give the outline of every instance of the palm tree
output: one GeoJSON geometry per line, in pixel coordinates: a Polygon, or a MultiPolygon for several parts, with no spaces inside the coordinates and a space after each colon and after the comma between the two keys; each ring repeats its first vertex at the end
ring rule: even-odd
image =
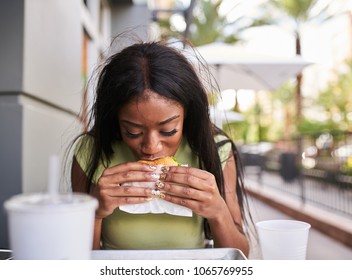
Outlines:
{"type": "Polygon", "coordinates": [[[245,0],[241,0],[233,1],[233,6],[224,14],[220,12],[221,7],[223,0],[190,0],[190,5],[185,11],[171,10],[163,11],[163,16],[153,18],[158,22],[161,29],[161,35],[162,39],[179,38],[189,41],[195,46],[203,45],[218,41],[229,43],[235,43],[241,41],[240,33],[245,30],[251,27],[259,26],[271,23],[265,18],[257,18],[253,16],[250,17],[244,14],[240,15],[232,20],[228,20],[227,15],[242,5],[245,0]],[[183,14],[185,22],[185,30],[178,30],[176,26],[172,25],[171,18],[174,13],[183,14]],[[225,32],[230,29],[232,31],[225,32]]]}
{"type": "MultiPolygon", "coordinates": [[[[332,0],[328,1],[324,0],[267,0],[263,7],[266,9],[266,14],[265,18],[271,18],[275,25],[289,26],[291,33],[295,36],[296,55],[301,55],[301,48],[302,44],[301,39],[302,29],[306,24],[315,22],[321,24],[341,14],[340,12],[344,2],[343,0],[332,0]],[[340,7],[336,7],[338,3],[340,7]]],[[[302,117],[302,95],[301,91],[302,79],[302,75],[301,73],[296,76],[295,105],[296,103],[296,125],[298,126],[302,117]]]]}
{"type": "Polygon", "coordinates": [[[225,14],[221,14],[220,10],[223,0],[197,0],[194,7],[193,20],[190,25],[189,36],[189,40],[196,46],[203,45],[218,41],[229,43],[236,43],[242,41],[240,33],[253,27],[270,24],[271,20],[267,18],[257,18],[243,14],[231,20],[228,19],[227,15],[242,5],[244,1],[233,1],[233,5],[225,14]],[[226,30],[232,30],[227,32],[226,30]]]}
{"type": "Polygon", "coordinates": [[[198,0],[196,6],[194,10],[194,15],[192,23],[191,31],[189,35],[189,40],[196,46],[208,44],[217,41],[221,41],[234,43],[240,40],[237,34],[231,34],[226,36],[224,33],[224,30],[229,23],[226,18],[226,15],[220,15],[219,10],[222,3],[222,0],[211,1],[207,0],[198,0]]]}

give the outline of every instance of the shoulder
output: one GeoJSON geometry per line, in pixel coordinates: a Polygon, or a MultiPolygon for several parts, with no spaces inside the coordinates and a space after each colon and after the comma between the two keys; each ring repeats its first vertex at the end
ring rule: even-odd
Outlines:
{"type": "Polygon", "coordinates": [[[232,140],[227,136],[222,134],[218,134],[214,136],[214,140],[218,149],[220,149],[225,148],[230,150],[232,145],[232,140]]]}
{"type": "Polygon", "coordinates": [[[93,137],[88,134],[83,134],[76,139],[75,144],[75,154],[80,152],[83,150],[91,149],[94,143],[94,141],[93,137]]]}
{"type": "Polygon", "coordinates": [[[225,165],[225,164],[229,157],[230,153],[232,149],[232,140],[228,137],[225,135],[221,134],[217,134],[214,138],[218,151],[218,152],[223,169],[225,165]]]}
{"type": "Polygon", "coordinates": [[[214,137],[215,142],[218,143],[225,142],[229,142],[231,141],[230,138],[225,135],[221,134],[216,134],[214,137]]]}
{"type": "Polygon", "coordinates": [[[93,137],[87,134],[78,137],[75,142],[74,145],[74,155],[77,161],[83,170],[86,170],[87,167],[90,159],[90,156],[92,153],[94,142],[94,141],[93,137]]]}

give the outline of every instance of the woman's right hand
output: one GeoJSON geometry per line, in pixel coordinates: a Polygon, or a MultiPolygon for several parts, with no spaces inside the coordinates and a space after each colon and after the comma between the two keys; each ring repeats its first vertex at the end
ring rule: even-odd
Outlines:
{"type": "Polygon", "coordinates": [[[93,185],[90,192],[91,195],[98,199],[99,203],[98,209],[96,211],[96,218],[101,219],[111,214],[119,206],[127,204],[136,204],[145,202],[151,199],[152,195],[152,189],[148,188],[124,185],[124,184],[134,182],[150,182],[157,181],[158,175],[154,173],[155,169],[155,166],[150,166],[146,164],[137,162],[129,162],[110,167],[106,169],[98,180],[96,185],[93,185]]]}

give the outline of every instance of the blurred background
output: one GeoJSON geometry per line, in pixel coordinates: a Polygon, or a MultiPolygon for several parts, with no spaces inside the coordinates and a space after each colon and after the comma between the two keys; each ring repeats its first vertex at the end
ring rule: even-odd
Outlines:
{"type": "MultiPolygon", "coordinates": [[[[112,38],[125,31],[145,41],[161,39],[179,43],[178,48],[182,49],[185,42],[190,42],[208,65],[222,93],[218,96],[209,91],[210,110],[215,123],[225,129],[238,144],[249,185],[256,182],[267,188],[273,188],[305,204],[309,203],[350,220],[352,214],[352,0],[251,0],[42,0],[1,0],[0,5],[0,39],[0,204],[14,194],[46,190],[49,155],[58,154],[65,165],[65,155],[71,140],[87,128],[88,111],[92,100],[92,88],[87,85],[97,65],[111,52],[112,38]]],[[[8,248],[5,212],[0,210],[0,248],[8,248]]],[[[66,192],[69,188],[69,171],[62,176],[61,189],[66,192]]],[[[122,40],[117,43],[116,49],[122,47],[122,40]]]]}

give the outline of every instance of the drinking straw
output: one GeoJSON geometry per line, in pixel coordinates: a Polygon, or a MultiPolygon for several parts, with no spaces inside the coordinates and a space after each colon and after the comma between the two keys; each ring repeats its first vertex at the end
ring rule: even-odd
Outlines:
{"type": "Polygon", "coordinates": [[[58,155],[51,155],[49,159],[48,181],[48,192],[51,197],[56,196],[59,192],[60,169],[60,161],[58,155]]]}

